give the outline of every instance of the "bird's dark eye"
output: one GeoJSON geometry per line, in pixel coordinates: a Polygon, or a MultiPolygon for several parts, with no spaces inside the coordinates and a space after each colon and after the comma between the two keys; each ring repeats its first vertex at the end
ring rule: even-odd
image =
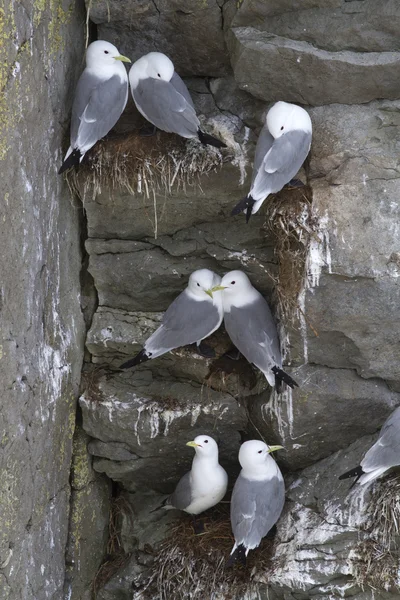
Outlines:
{"type": "Polygon", "coordinates": [[[284,126],[283,126],[280,128],[281,132],[284,128],[284,126]]]}
{"type": "Polygon", "coordinates": [[[109,54],[109,51],[104,51],[105,54],[109,54]]]}
{"type": "Polygon", "coordinates": [[[200,285],[201,284],[197,283],[197,286],[200,287],[200,285]]]}
{"type": "Polygon", "coordinates": [[[262,452],[262,450],[258,451],[259,454],[263,453],[262,452]]]}
{"type": "Polygon", "coordinates": [[[235,283],[235,281],[233,281],[232,280],[231,285],[234,285],[235,283]]]}
{"type": "Polygon", "coordinates": [[[205,440],[204,443],[208,443],[208,440],[205,440]]]}
{"type": "Polygon", "coordinates": [[[161,78],[161,76],[158,72],[158,77],[161,78]]]}

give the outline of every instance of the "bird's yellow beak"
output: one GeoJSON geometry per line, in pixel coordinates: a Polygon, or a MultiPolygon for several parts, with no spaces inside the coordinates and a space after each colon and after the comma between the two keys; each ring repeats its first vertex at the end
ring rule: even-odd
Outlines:
{"type": "Polygon", "coordinates": [[[128,58],[122,55],[114,56],[115,60],[123,61],[121,62],[131,63],[131,60],[128,58]]]}
{"type": "Polygon", "coordinates": [[[193,447],[195,448],[199,446],[199,444],[198,444],[194,441],[190,441],[185,444],[188,446],[193,447]]]}
{"type": "Polygon", "coordinates": [[[213,297],[213,293],[219,291],[221,291],[227,288],[223,287],[225,286],[217,285],[210,289],[205,291],[211,298],[213,297]]]}
{"type": "Polygon", "coordinates": [[[285,448],[280,445],[277,445],[273,446],[269,446],[269,448],[268,453],[269,453],[282,449],[284,449],[285,448]]]}

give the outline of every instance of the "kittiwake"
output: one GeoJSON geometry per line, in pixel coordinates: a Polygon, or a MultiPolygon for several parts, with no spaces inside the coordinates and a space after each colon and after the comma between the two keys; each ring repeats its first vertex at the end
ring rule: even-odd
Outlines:
{"type": "Polygon", "coordinates": [[[285,488],[283,478],[280,470],[274,459],[268,454],[282,448],[282,446],[269,446],[260,440],[252,440],[243,443],[239,451],[239,461],[242,469],[234,486],[231,501],[231,523],[235,541],[228,563],[228,567],[238,561],[245,564],[248,551],[257,547],[279,519],[285,500],[285,488]]]}
{"type": "Polygon", "coordinates": [[[391,468],[400,465],[400,408],[398,406],[382,426],[378,439],[375,443],[366,453],[359,466],[352,469],[341,475],[339,479],[346,479],[352,477],[357,477],[353,485],[356,483],[363,485],[374,480],[379,477],[391,468]]]}
{"type": "Polygon", "coordinates": [[[203,145],[208,144],[218,148],[226,147],[226,144],[201,130],[199,121],[189,92],[184,82],[175,71],[172,61],[165,55],[159,52],[151,52],[136,61],[132,66],[129,72],[129,79],[132,96],[139,112],[152,124],[163,131],[175,133],[185,138],[198,138],[203,145]]]}
{"type": "Polygon", "coordinates": [[[121,115],[126,105],[128,97],[128,78],[126,70],[122,62],[131,62],[129,58],[121,55],[115,46],[106,41],[98,40],[89,45],[86,52],[86,66],[77,84],[72,110],[70,137],[70,146],[59,171],[59,175],[69,168],[79,164],[86,152],[112,129],[121,115]]]}
{"type": "Polygon", "coordinates": [[[277,330],[275,323],[268,305],[264,298],[252,285],[248,277],[244,272],[236,270],[225,274],[221,281],[220,286],[223,290],[222,294],[225,328],[232,342],[248,361],[258,367],[263,373],[271,387],[276,386],[277,392],[281,392],[281,385],[282,381],[292,388],[298,385],[289,375],[282,370],[282,360],[277,330]]]}
{"type": "Polygon", "coordinates": [[[142,350],[133,358],[121,365],[123,369],[137,365],[147,360],[156,358],[173,349],[195,343],[199,347],[202,340],[210,335],[220,327],[223,318],[222,297],[219,286],[221,279],[218,275],[207,269],[200,269],[191,274],[186,289],[174,300],[165,313],[160,326],[146,341],[142,350]]]}
{"type": "Polygon", "coordinates": [[[250,193],[236,205],[231,214],[236,215],[243,211],[246,211],[246,222],[250,220],[251,215],[257,212],[268,195],[279,191],[296,175],[306,158],[310,150],[312,134],[312,122],[307,112],[299,106],[280,101],[275,104],[267,113],[266,122],[260,134],[256,147],[250,193]]]}
{"type": "Polygon", "coordinates": [[[218,445],[212,437],[205,435],[200,435],[185,445],[195,448],[195,455],[193,459],[191,470],[180,479],[173,494],[166,499],[163,504],[163,508],[170,509],[179,509],[193,515],[198,515],[220,502],[226,493],[228,482],[228,477],[226,472],[219,463],[218,458],[218,445]]]}

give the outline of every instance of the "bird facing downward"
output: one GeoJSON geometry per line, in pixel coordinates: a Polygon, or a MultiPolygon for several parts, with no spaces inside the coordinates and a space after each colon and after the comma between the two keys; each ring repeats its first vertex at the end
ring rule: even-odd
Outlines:
{"type": "Polygon", "coordinates": [[[251,215],[257,212],[268,195],[280,191],[298,172],[310,150],[312,134],[312,124],[308,113],[301,107],[281,101],[276,103],[267,113],[266,122],[261,132],[257,143],[254,161],[252,180],[249,194],[236,205],[231,214],[236,215],[243,211],[246,212],[246,222],[250,219],[251,215]]]}
{"type": "Polygon", "coordinates": [[[367,452],[363,458],[359,466],[352,469],[341,475],[339,479],[346,479],[352,477],[357,477],[353,484],[357,483],[363,485],[371,482],[382,475],[391,468],[400,465],[400,407],[398,407],[384,423],[381,430],[377,441],[367,452]]]}
{"type": "Polygon", "coordinates": [[[220,286],[223,290],[222,296],[223,302],[225,328],[230,338],[239,351],[243,354],[248,361],[258,367],[264,374],[269,384],[280,392],[282,381],[292,388],[298,385],[289,375],[282,370],[282,360],[277,330],[275,323],[268,305],[264,298],[252,285],[246,274],[241,271],[232,271],[223,276],[220,286]]]}
{"type": "Polygon", "coordinates": [[[243,443],[239,452],[239,461],[242,469],[233,489],[231,501],[231,523],[235,541],[228,564],[230,566],[239,560],[245,565],[247,555],[250,550],[258,547],[263,537],[265,537],[280,517],[285,501],[285,488],[283,479],[280,469],[269,453],[283,448],[280,446],[269,446],[260,440],[252,440],[243,443]]]}
{"type": "Polygon", "coordinates": [[[72,110],[70,137],[70,145],[58,174],[60,174],[71,167],[78,165],[87,151],[99,140],[105,136],[115,125],[122,113],[126,105],[128,97],[128,78],[126,70],[121,62],[132,62],[126,57],[121,55],[115,46],[106,41],[98,40],[89,45],[86,52],[86,66],[77,84],[72,110]]]}
{"type": "Polygon", "coordinates": [[[201,341],[213,333],[221,324],[223,317],[222,299],[219,285],[221,278],[208,269],[201,269],[193,272],[190,276],[187,288],[174,300],[165,313],[160,326],[146,341],[143,349],[133,358],[121,365],[123,369],[137,365],[147,360],[156,358],[173,349],[195,343],[199,346],[201,341]]]}
{"type": "Polygon", "coordinates": [[[129,72],[129,80],[133,99],[139,112],[152,124],[163,131],[175,133],[185,138],[198,138],[203,145],[208,144],[218,148],[227,147],[224,143],[201,130],[199,121],[189,92],[185,84],[175,71],[172,61],[164,54],[157,52],[152,52],[138,59],[132,66],[129,72]]]}
{"type": "Polygon", "coordinates": [[[165,502],[163,507],[167,509],[179,509],[193,515],[199,514],[212,507],[222,500],[227,490],[228,478],[226,471],[221,466],[218,461],[218,445],[212,437],[205,435],[200,435],[186,445],[195,448],[195,455],[192,464],[192,469],[181,478],[174,492],[165,502]]]}

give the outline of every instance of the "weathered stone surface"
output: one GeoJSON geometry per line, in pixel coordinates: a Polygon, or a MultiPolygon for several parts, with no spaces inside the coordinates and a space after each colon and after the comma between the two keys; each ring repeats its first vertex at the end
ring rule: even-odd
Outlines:
{"type": "Polygon", "coordinates": [[[0,596],[4,599],[59,600],[63,593],[70,490],[69,477],[77,395],[83,351],[84,329],[79,303],[79,272],[81,264],[78,209],[73,205],[65,182],[57,174],[61,159],[63,127],[71,105],[71,92],[75,84],[84,44],[81,26],[84,17],[81,4],[69,1],[14,3],[7,0],[0,7],[0,159],[2,176],[0,183],[0,264],[1,280],[0,303],[0,380],[1,384],[0,435],[0,596]]]}
{"type": "MultiPolygon", "coordinates": [[[[236,456],[240,438],[239,433],[246,425],[245,411],[232,396],[191,382],[180,382],[172,380],[155,380],[149,371],[136,371],[103,379],[89,387],[80,400],[85,430],[93,437],[105,443],[111,442],[106,452],[103,445],[100,454],[101,458],[95,459],[94,468],[99,472],[104,472],[113,479],[122,482],[125,488],[134,491],[144,486],[165,493],[171,492],[178,479],[187,470],[194,454],[184,445],[198,434],[207,432],[219,440],[222,463],[237,471],[236,456]],[[120,449],[114,443],[123,444],[133,455],[131,460],[120,460],[120,449]]],[[[89,447],[96,455],[96,445],[89,447]]]]}
{"type": "Polygon", "coordinates": [[[185,76],[221,76],[227,74],[230,69],[229,58],[226,52],[223,33],[222,10],[215,0],[142,0],[111,2],[99,0],[92,4],[88,3],[91,20],[97,24],[99,38],[114,42],[120,50],[134,61],[150,51],[158,51],[167,54],[173,62],[178,73],[185,76]]]}
{"type": "Polygon", "coordinates": [[[66,574],[64,590],[65,596],[70,600],[87,600],[91,599],[93,582],[106,552],[109,535],[109,517],[111,493],[111,481],[96,473],[92,467],[92,458],[87,449],[89,438],[78,425],[74,435],[73,455],[71,473],[71,481],[72,491],[70,505],[70,513],[69,536],[66,554],[66,574]]]}
{"type": "Polygon", "coordinates": [[[366,433],[372,433],[381,427],[386,418],[400,402],[400,395],[389,390],[385,382],[378,379],[365,380],[358,376],[354,370],[321,367],[314,365],[304,365],[289,371],[301,387],[292,390],[288,389],[282,395],[272,394],[270,398],[265,394],[249,399],[248,408],[252,422],[267,440],[284,445],[285,449],[281,454],[282,463],[292,471],[306,466],[350,444],[366,433]],[[360,414],[368,415],[368,419],[360,418],[360,414]]]}
{"type": "Polygon", "coordinates": [[[338,103],[350,104],[365,103],[378,98],[397,99],[400,95],[400,90],[396,76],[400,63],[400,52],[352,52],[348,50],[333,52],[317,48],[307,41],[294,40],[250,27],[237,27],[226,33],[235,79],[240,88],[265,101],[274,101],[283,100],[302,104],[315,105],[338,103]]]}

